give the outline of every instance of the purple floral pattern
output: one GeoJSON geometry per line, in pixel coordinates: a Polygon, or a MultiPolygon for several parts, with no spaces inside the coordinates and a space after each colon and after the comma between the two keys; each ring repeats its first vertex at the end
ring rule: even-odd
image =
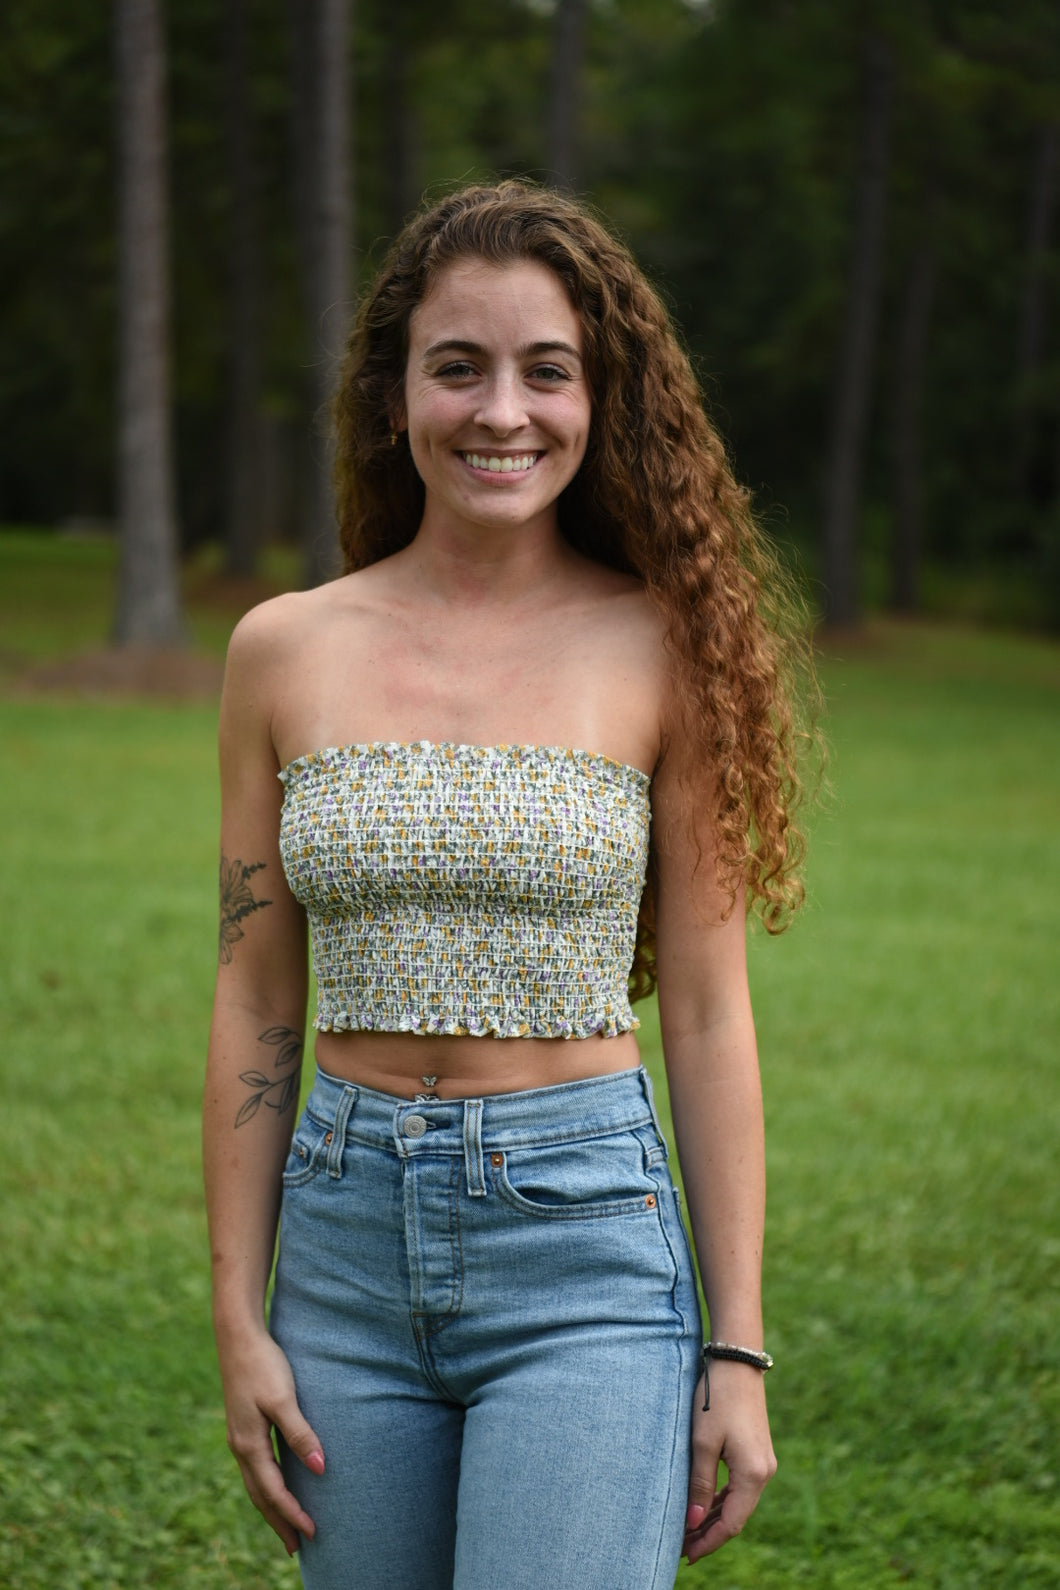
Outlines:
{"type": "Polygon", "coordinates": [[[627,988],[647,861],[650,822],[649,775],[596,753],[557,747],[506,745],[484,747],[421,741],[340,746],[298,757],[279,773],[285,789],[280,838],[282,861],[291,890],[308,912],[318,990],[317,1028],[509,1037],[583,1038],[599,1032],[609,1037],[637,1027],[627,988]]]}

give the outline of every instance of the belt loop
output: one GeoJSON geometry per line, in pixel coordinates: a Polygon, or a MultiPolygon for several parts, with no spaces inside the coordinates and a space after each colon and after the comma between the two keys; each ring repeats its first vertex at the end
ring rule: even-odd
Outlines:
{"type": "Polygon", "coordinates": [[[340,1179],[341,1173],[342,1157],[345,1145],[348,1119],[358,1095],[358,1089],[348,1084],[344,1089],[336,1110],[327,1156],[327,1174],[333,1178],[340,1179]]]}
{"type": "Polygon", "coordinates": [[[656,1107],[652,1079],[643,1065],[640,1069],[640,1076],[642,1087],[660,1143],[665,1151],[667,1160],[670,1157],[666,1138],[663,1132],[656,1107]]]}
{"type": "Polygon", "coordinates": [[[483,1103],[482,1099],[471,1098],[464,1101],[463,1135],[468,1193],[472,1196],[485,1196],[486,1192],[481,1135],[483,1103]]]}

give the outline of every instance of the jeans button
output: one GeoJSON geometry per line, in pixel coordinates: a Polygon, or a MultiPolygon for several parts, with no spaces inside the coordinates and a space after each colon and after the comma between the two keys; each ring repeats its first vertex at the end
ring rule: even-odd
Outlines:
{"type": "Polygon", "coordinates": [[[422,1115],[412,1114],[405,1119],[402,1129],[405,1136],[411,1138],[418,1138],[423,1136],[427,1129],[427,1121],[422,1115]]]}

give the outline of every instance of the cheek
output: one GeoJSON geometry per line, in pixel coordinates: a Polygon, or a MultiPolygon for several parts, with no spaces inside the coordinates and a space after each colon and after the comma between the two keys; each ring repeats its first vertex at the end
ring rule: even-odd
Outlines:
{"type": "Polygon", "coordinates": [[[592,417],[590,406],[586,401],[573,406],[570,418],[570,429],[577,439],[577,445],[583,454],[587,445],[590,433],[592,417]]]}
{"type": "Polygon", "coordinates": [[[437,438],[444,443],[446,433],[454,429],[465,420],[467,404],[461,393],[455,392],[434,392],[427,396],[421,396],[415,393],[408,393],[405,412],[410,435],[417,435],[433,441],[437,438]]]}
{"type": "Polygon", "coordinates": [[[568,421],[570,428],[582,436],[587,436],[591,421],[591,405],[587,391],[582,390],[575,394],[571,394],[568,403],[568,421]]]}

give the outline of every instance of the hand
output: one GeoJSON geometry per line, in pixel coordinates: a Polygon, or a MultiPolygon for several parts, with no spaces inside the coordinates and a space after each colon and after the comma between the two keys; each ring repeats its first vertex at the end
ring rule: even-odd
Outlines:
{"type": "Polygon", "coordinates": [[[703,1412],[704,1391],[702,1377],[697,1386],[693,1410],[692,1467],[683,1551],[690,1564],[711,1553],[739,1533],[757,1505],[761,1493],[777,1467],[769,1432],[762,1372],[746,1364],[713,1359],[710,1366],[710,1410],[703,1412]],[[718,1463],[723,1460],[728,1470],[728,1483],[718,1490],[718,1463]]]}
{"type": "Polygon", "coordinates": [[[298,1407],[292,1372],[284,1353],[263,1328],[249,1339],[243,1336],[219,1349],[226,1410],[228,1444],[239,1465],[249,1497],[292,1555],[299,1549],[299,1533],[312,1539],[316,1526],[284,1482],[272,1443],[272,1427],[277,1429],[291,1449],[315,1475],[325,1472],[322,1446],[298,1407]]]}

